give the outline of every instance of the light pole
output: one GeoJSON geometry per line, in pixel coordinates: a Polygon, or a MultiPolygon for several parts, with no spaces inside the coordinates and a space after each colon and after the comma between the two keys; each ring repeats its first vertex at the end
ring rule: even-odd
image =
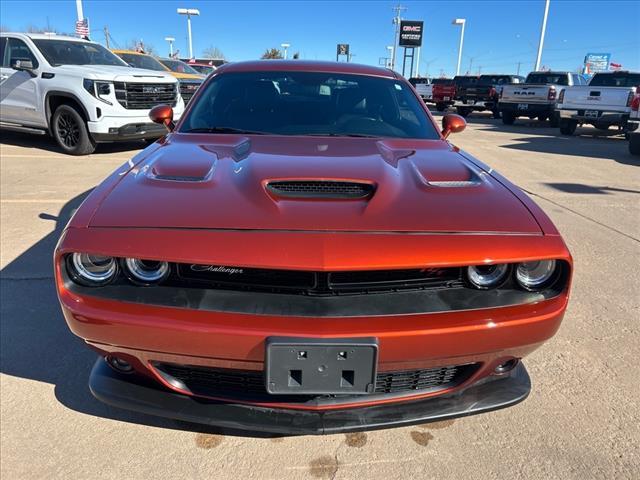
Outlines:
{"type": "Polygon", "coordinates": [[[542,53],[547,21],[549,8],[550,4],[550,0],[546,0],[543,20],[541,28],[540,38],[538,48],[535,66],[534,71],[538,71],[540,67],[542,53]]]}
{"type": "Polygon", "coordinates": [[[287,57],[287,50],[291,45],[288,43],[282,43],[281,46],[283,49],[284,50],[283,57],[286,61],[287,57]]]}
{"type": "Polygon", "coordinates": [[[394,46],[388,46],[386,47],[389,52],[388,62],[387,67],[393,69],[393,64],[394,50],[394,46]]]}
{"type": "Polygon", "coordinates": [[[173,43],[175,40],[175,38],[173,37],[165,37],[164,40],[168,42],[169,42],[170,59],[171,58],[173,57],[173,43]]]}
{"type": "Polygon", "coordinates": [[[466,23],[466,19],[457,18],[452,21],[452,25],[462,25],[461,31],[460,42],[459,46],[458,59],[456,71],[456,75],[459,75],[461,63],[463,44],[465,27],[466,23]]]}
{"type": "Polygon", "coordinates": [[[190,59],[194,58],[193,53],[192,43],[191,22],[191,16],[199,16],[200,14],[199,9],[194,9],[178,8],[177,11],[178,14],[187,16],[188,35],[189,53],[189,57],[190,59]]]}

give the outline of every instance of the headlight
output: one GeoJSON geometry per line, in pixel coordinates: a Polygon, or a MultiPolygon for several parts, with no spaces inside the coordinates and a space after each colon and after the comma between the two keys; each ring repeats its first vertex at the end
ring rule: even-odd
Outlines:
{"type": "Polygon", "coordinates": [[[169,266],[168,262],[160,261],[145,260],[134,258],[125,259],[126,270],[131,280],[136,283],[147,285],[158,283],[165,279],[169,273],[169,266]]]}
{"type": "Polygon", "coordinates": [[[480,289],[485,289],[494,288],[502,284],[507,277],[509,266],[508,264],[499,264],[497,265],[487,265],[469,266],[467,269],[467,277],[473,286],[480,289]]]}
{"type": "Polygon", "coordinates": [[[539,261],[526,262],[518,264],[516,271],[516,278],[519,284],[524,288],[528,290],[535,290],[544,287],[553,278],[556,271],[556,260],[541,260],[539,261]]]}
{"type": "Polygon", "coordinates": [[[112,90],[111,82],[90,80],[91,79],[83,79],[83,86],[87,92],[99,100],[107,104],[112,105],[112,102],[104,98],[109,96],[112,90]]]}
{"type": "Polygon", "coordinates": [[[69,271],[75,281],[87,286],[99,286],[107,284],[115,277],[118,268],[116,260],[112,257],[100,255],[84,253],[74,253],[68,257],[69,271]]]}

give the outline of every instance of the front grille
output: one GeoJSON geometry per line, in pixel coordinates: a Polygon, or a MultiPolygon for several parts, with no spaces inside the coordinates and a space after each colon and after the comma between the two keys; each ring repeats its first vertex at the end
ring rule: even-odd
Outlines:
{"type": "Polygon", "coordinates": [[[374,191],[374,186],[368,183],[336,181],[273,181],[268,183],[267,187],[273,194],[284,197],[313,198],[338,199],[352,199],[365,198],[371,196],[374,191]]]}
{"type": "Polygon", "coordinates": [[[138,109],[143,110],[147,110],[159,104],[166,104],[171,106],[175,106],[177,102],[177,87],[175,83],[142,83],[120,82],[114,82],[114,86],[116,98],[121,105],[127,109],[134,110],[138,109]]]}
{"type": "MultiPolygon", "coordinates": [[[[191,366],[168,363],[155,363],[154,367],[164,376],[177,380],[193,394],[203,396],[228,396],[259,401],[305,402],[318,397],[317,395],[280,395],[274,396],[267,393],[264,383],[264,373],[260,371],[225,369],[199,366],[191,366]]],[[[422,369],[377,373],[375,395],[395,395],[425,393],[452,388],[466,381],[477,369],[479,364],[468,364],[422,369]]],[[[349,395],[341,395],[340,398],[349,398],[349,395]]],[[[324,397],[339,397],[336,395],[327,395],[324,397]]],[[[361,395],[351,397],[362,399],[361,395]]]]}
{"type": "Polygon", "coordinates": [[[186,83],[182,82],[184,83],[180,83],[180,94],[184,101],[185,105],[188,104],[191,99],[196,92],[200,85],[199,83],[186,83]]]}
{"type": "Polygon", "coordinates": [[[208,288],[247,291],[253,291],[321,296],[334,295],[349,295],[401,291],[419,289],[438,289],[463,287],[460,268],[433,268],[365,271],[323,272],[286,270],[257,269],[216,265],[178,264],[175,276],[170,280],[175,286],[208,288]]]}

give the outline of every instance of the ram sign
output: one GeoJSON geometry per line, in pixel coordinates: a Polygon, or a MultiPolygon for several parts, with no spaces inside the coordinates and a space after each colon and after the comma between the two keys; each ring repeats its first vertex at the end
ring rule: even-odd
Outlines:
{"type": "Polygon", "coordinates": [[[402,20],[400,24],[400,28],[399,47],[422,47],[423,29],[423,21],[414,21],[402,20]]]}

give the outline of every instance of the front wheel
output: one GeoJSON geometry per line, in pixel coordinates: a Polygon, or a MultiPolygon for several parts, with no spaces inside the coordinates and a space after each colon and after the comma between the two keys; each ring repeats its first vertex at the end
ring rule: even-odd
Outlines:
{"type": "Polygon", "coordinates": [[[574,134],[577,128],[577,121],[569,120],[562,120],[559,125],[561,134],[570,136],[574,134]]]}
{"type": "Polygon", "coordinates": [[[505,111],[503,112],[502,113],[502,120],[503,124],[508,125],[513,125],[515,121],[516,117],[515,117],[514,113],[506,111],[505,111]]]}
{"type": "Polygon", "coordinates": [[[57,143],[65,153],[78,156],[90,154],[95,151],[95,143],[89,134],[86,123],[76,109],[69,105],[63,104],[56,109],[52,118],[51,125],[51,130],[54,138],[57,143]]]}

